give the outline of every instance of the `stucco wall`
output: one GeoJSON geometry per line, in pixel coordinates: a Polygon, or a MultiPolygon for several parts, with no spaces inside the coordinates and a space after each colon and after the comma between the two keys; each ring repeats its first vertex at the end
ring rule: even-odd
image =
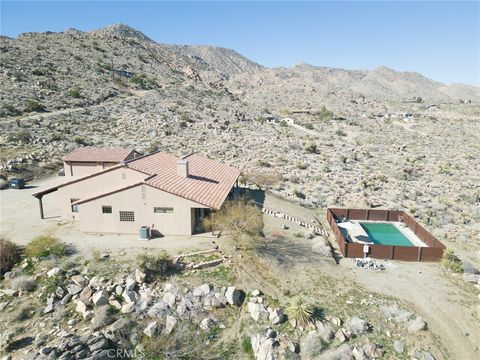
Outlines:
{"type": "Polygon", "coordinates": [[[72,178],[78,178],[89,175],[91,174],[105,169],[118,164],[119,163],[113,162],[100,163],[92,162],[64,162],[64,169],[65,177],[72,178]]]}
{"type": "Polygon", "coordinates": [[[147,175],[131,169],[122,167],[102,174],[67,185],[58,189],[61,217],[66,220],[79,220],[80,216],[80,213],[73,213],[71,210],[71,199],[84,199],[119,188],[120,187],[127,186],[141,181],[145,179],[147,175]]]}
{"type": "Polygon", "coordinates": [[[80,209],[81,218],[80,225],[81,230],[87,232],[126,233],[138,234],[141,226],[150,226],[154,225],[154,229],[165,235],[191,235],[192,233],[194,218],[194,208],[206,208],[205,206],[143,184],[138,186],[81,204],[80,209]],[[124,222],[119,220],[119,211],[134,211],[135,222],[124,222]],[[173,208],[173,213],[169,214],[162,214],[154,213],[154,207],[169,207],[173,208]],[[112,214],[102,214],[102,206],[112,206],[112,214]]]}

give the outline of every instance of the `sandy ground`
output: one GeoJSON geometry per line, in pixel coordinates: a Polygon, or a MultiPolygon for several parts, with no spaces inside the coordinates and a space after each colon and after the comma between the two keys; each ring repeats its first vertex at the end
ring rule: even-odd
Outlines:
{"type": "Polygon", "coordinates": [[[60,220],[56,192],[46,195],[43,199],[45,219],[40,219],[38,200],[31,195],[46,186],[51,186],[65,181],[64,177],[52,177],[29,183],[27,189],[17,190],[8,189],[0,191],[0,231],[1,237],[22,245],[26,244],[35,237],[44,234],[51,234],[72,245],[80,255],[88,256],[95,250],[108,253],[133,252],[141,251],[145,249],[164,249],[172,255],[185,251],[206,249],[212,247],[212,237],[196,235],[191,237],[183,236],[174,236],[152,239],[148,241],[140,241],[135,235],[115,234],[89,234],[80,232],[75,224],[60,220]]]}

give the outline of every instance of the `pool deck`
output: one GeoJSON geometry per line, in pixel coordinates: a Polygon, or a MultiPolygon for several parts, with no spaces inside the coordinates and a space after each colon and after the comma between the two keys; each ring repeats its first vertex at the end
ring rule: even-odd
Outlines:
{"type": "MultiPolygon", "coordinates": [[[[353,242],[364,244],[373,244],[368,235],[363,228],[360,223],[382,223],[382,221],[374,221],[362,220],[360,221],[354,220],[343,222],[336,224],[349,235],[349,239],[353,242]]],[[[400,222],[388,222],[389,224],[393,224],[412,244],[413,246],[424,247],[429,247],[417,237],[411,229],[410,229],[404,224],[400,222]]]]}

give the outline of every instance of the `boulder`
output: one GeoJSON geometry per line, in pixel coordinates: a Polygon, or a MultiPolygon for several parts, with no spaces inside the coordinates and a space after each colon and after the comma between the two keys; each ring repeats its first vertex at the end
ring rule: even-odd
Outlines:
{"type": "Polygon", "coordinates": [[[88,303],[90,300],[91,295],[92,297],[93,291],[91,285],[87,286],[80,292],[79,297],[83,302],[88,303]]]}
{"type": "Polygon", "coordinates": [[[276,340],[272,338],[268,338],[259,334],[251,337],[251,343],[253,352],[256,360],[275,360],[276,358],[274,350],[274,345],[276,344],[276,340]]]}
{"type": "Polygon", "coordinates": [[[108,297],[105,290],[101,290],[97,292],[92,296],[92,301],[95,306],[99,306],[108,304],[108,297]]]}
{"type": "Polygon", "coordinates": [[[135,303],[133,302],[127,302],[121,306],[121,313],[128,314],[128,313],[132,313],[135,309],[135,303]]]}
{"type": "Polygon", "coordinates": [[[228,303],[235,306],[239,306],[241,305],[243,301],[244,295],[242,291],[237,289],[234,287],[228,287],[225,293],[225,296],[228,303]]]}
{"type": "Polygon", "coordinates": [[[135,303],[136,301],[136,293],[132,291],[126,290],[125,290],[122,295],[123,298],[126,302],[131,303],[135,303]]]}
{"type": "Polygon", "coordinates": [[[300,349],[299,348],[299,344],[295,342],[291,341],[287,343],[287,346],[288,350],[292,353],[298,353],[300,349]]]}
{"type": "Polygon", "coordinates": [[[200,323],[200,328],[205,331],[207,331],[211,330],[214,326],[215,324],[213,320],[207,317],[208,318],[204,318],[200,323]]]}
{"type": "Polygon", "coordinates": [[[252,298],[253,297],[257,297],[261,295],[261,293],[257,288],[255,291],[254,289],[251,293],[252,298]]]}
{"type": "Polygon", "coordinates": [[[227,303],[227,300],[224,294],[220,293],[215,293],[214,296],[220,305],[220,307],[225,307],[227,303]]]}
{"type": "Polygon", "coordinates": [[[44,314],[52,313],[54,309],[54,305],[52,304],[50,304],[46,306],[43,311],[44,314]]]}
{"type": "Polygon", "coordinates": [[[395,340],[393,344],[393,347],[396,352],[400,354],[404,352],[404,345],[403,341],[399,340],[395,340]]]}
{"type": "Polygon", "coordinates": [[[127,278],[126,282],[125,287],[126,290],[133,291],[134,287],[135,289],[136,284],[137,284],[135,280],[131,278],[127,278]]]}
{"type": "Polygon", "coordinates": [[[60,300],[61,305],[65,305],[71,300],[72,296],[72,295],[67,293],[61,300],[61,302],[60,300]]]}
{"type": "Polygon", "coordinates": [[[165,325],[165,334],[167,335],[171,333],[175,326],[177,322],[177,318],[169,315],[167,315],[165,325]]]}
{"type": "Polygon", "coordinates": [[[53,268],[47,272],[47,276],[50,277],[54,276],[60,273],[61,271],[61,269],[57,267],[55,267],[53,268]]]}
{"type": "Polygon", "coordinates": [[[69,284],[66,288],[69,294],[74,295],[78,294],[79,293],[83,290],[83,288],[76,284],[69,284]]]}
{"type": "Polygon", "coordinates": [[[154,322],[149,323],[145,329],[143,331],[144,334],[151,338],[157,334],[159,329],[157,321],[152,321],[154,322]]]}
{"type": "Polygon", "coordinates": [[[266,308],[263,304],[259,304],[250,302],[248,304],[248,310],[252,318],[256,321],[263,321],[269,318],[269,314],[266,308]]]}
{"type": "Polygon", "coordinates": [[[83,275],[75,275],[70,278],[74,283],[83,288],[88,285],[89,281],[89,280],[84,277],[83,275]]]}
{"type": "Polygon", "coordinates": [[[125,318],[121,318],[116,321],[112,324],[110,325],[109,330],[109,331],[113,333],[120,332],[124,332],[132,328],[137,324],[133,321],[125,318]]]}
{"type": "Polygon", "coordinates": [[[193,290],[193,295],[196,296],[204,296],[209,294],[210,292],[210,285],[208,284],[203,284],[193,290]]]}
{"type": "Polygon", "coordinates": [[[409,322],[408,325],[408,330],[411,332],[416,332],[424,330],[427,328],[427,324],[426,323],[420,316],[417,317],[409,322]]]}
{"type": "Polygon", "coordinates": [[[118,310],[120,310],[122,306],[118,300],[110,300],[109,303],[111,306],[118,310]]]}
{"type": "Polygon", "coordinates": [[[135,271],[135,279],[137,283],[141,284],[145,282],[146,278],[146,273],[141,271],[141,270],[137,268],[135,271]]]}
{"type": "Polygon", "coordinates": [[[269,312],[269,319],[273,325],[278,324],[282,322],[284,318],[284,314],[282,310],[280,309],[271,309],[269,312]]]}
{"type": "Polygon", "coordinates": [[[167,306],[171,308],[175,305],[176,297],[175,295],[169,292],[166,292],[163,297],[163,301],[167,306]]]}

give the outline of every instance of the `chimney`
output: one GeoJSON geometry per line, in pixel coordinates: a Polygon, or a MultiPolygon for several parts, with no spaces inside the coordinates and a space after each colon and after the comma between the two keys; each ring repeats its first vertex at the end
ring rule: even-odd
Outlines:
{"type": "Polygon", "coordinates": [[[189,165],[188,161],[189,160],[181,159],[177,161],[177,171],[178,175],[183,176],[181,177],[188,178],[189,176],[189,165]]]}

